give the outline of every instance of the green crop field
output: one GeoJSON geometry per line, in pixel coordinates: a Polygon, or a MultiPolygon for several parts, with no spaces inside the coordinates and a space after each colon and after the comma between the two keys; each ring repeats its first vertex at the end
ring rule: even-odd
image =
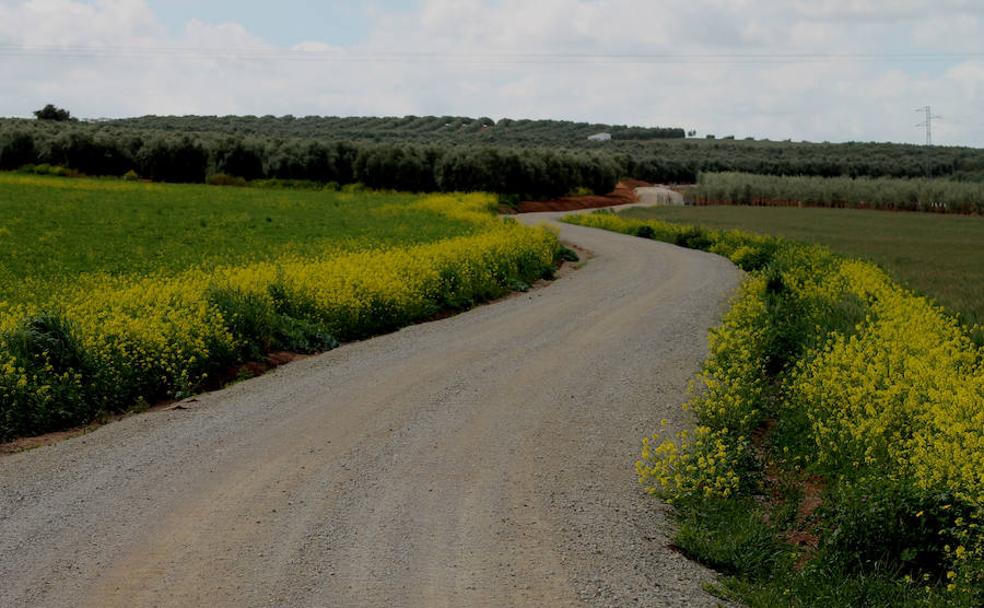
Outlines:
{"type": "Polygon", "coordinates": [[[557,249],[557,238],[544,228],[527,228],[495,216],[496,198],[482,194],[413,195],[375,192],[290,190],[136,183],[119,180],[74,179],[0,174],[0,440],[63,428],[144,403],[191,394],[233,364],[257,360],[274,351],[320,352],[345,341],[367,337],[520,289],[550,272],[557,249]]]}
{"type": "Polygon", "coordinates": [[[194,267],[209,267],[276,259],[288,255],[324,255],[330,252],[418,244],[477,231],[474,224],[433,211],[412,208],[410,204],[421,199],[420,195],[279,190],[122,182],[117,180],[68,179],[0,173],[0,300],[21,300],[36,297],[24,284],[61,282],[83,273],[98,273],[144,275],[151,272],[172,273],[194,267]]]}
{"type": "Polygon", "coordinates": [[[689,207],[660,207],[626,210],[622,215],[638,219],[654,219],[695,224],[718,229],[734,228],[823,244],[840,253],[873,261],[891,272],[906,285],[932,298],[970,323],[984,323],[984,217],[842,209],[778,207],[717,206],[689,207]]]}

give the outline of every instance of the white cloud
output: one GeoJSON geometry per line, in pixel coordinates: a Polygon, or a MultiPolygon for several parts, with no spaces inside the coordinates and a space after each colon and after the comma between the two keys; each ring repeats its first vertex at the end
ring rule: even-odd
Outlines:
{"type": "Polygon", "coordinates": [[[163,36],[164,30],[144,2],[131,0],[100,0],[90,3],[67,0],[31,0],[24,2],[3,2],[0,6],[0,42],[33,45],[118,45],[122,43],[131,44],[158,40],[163,36]]]}
{"type": "MultiPolygon", "coordinates": [[[[984,57],[965,56],[948,62],[857,59],[858,54],[983,52],[976,41],[984,39],[984,12],[979,3],[950,0],[755,2],[744,0],[423,0],[415,11],[378,14],[368,38],[344,49],[318,40],[299,41],[288,49],[278,48],[231,19],[222,23],[188,22],[182,31],[171,34],[142,0],[54,0],[0,1],[0,45],[118,48],[106,56],[93,57],[91,51],[53,55],[0,51],[0,115],[25,115],[50,100],[83,116],[139,115],[148,113],[255,114],[445,114],[561,118],[619,123],[677,125],[713,133],[801,139],[920,141],[913,108],[929,103],[946,116],[971,117],[984,102],[984,57]],[[817,54],[838,54],[856,57],[819,61],[817,54]],[[627,53],[649,56],[635,62],[613,56],[627,53]],[[810,54],[809,60],[788,58],[790,54],[810,54]]],[[[977,121],[953,119],[939,128],[939,142],[984,145],[984,129],[977,121]]]]}

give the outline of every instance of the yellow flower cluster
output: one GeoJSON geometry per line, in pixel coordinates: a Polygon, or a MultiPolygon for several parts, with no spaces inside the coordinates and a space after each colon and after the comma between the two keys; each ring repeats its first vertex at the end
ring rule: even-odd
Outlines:
{"type": "Polygon", "coordinates": [[[746,456],[747,446],[743,440],[735,441],[724,428],[716,431],[705,425],[699,425],[691,431],[684,429],[668,437],[666,430],[666,421],[662,421],[664,427],[650,438],[644,438],[641,457],[636,463],[636,469],[640,483],[644,485],[649,493],[659,496],[671,503],[682,498],[699,497],[726,497],[737,495],[741,481],[739,470],[740,460],[746,456]]]}
{"type": "Polygon", "coordinates": [[[725,428],[748,435],[757,426],[760,415],[759,409],[767,390],[762,361],[762,350],[765,339],[764,333],[769,312],[762,297],[767,286],[764,277],[756,276],[745,281],[720,326],[712,331],[710,337],[710,354],[701,373],[702,389],[687,406],[695,412],[702,421],[716,429],[725,428]]]}
{"type": "MultiPolygon", "coordinates": [[[[640,226],[645,224],[643,222],[628,220],[614,213],[608,212],[597,212],[588,214],[574,214],[565,216],[562,220],[566,223],[597,228],[610,231],[623,233],[627,234],[631,233],[631,228],[640,226]]],[[[670,227],[675,228],[675,225],[669,225],[670,227]]]]}
{"type": "Polygon", "coordinates": [[[757,426],[761,413],[759,409],[767,390],[761,352],[768,313],[762,297],[766,287],[764,277],[756,276],[744,282],[721,326],[711,331],[709,356],[700,375],[700,389],[684,407],[693,410],[702,423],[692,432],[685,430],[669,435],[664,427],[651,437],[644,439],[641,459],[635,464],[639,479],[648,491],[668,500],[697,496],[726,498],[736,494],[741,483],[741,472],[751,454],[746,438],[757,426]]]}
{"type": "Polygon", "coordinates": [[[318,328],[341,340],[367,336],[426,318],[443,309],[458,308],[501,295],[522,282],[532,282],[551,266],[558,246],[556,235],[543,228],[527,228],[489,213],[495,200],[486,195],[445,195],[428,197],[414,204],[474,222],[475,234],[423,245],[331,255],[318,259],[294,257],[243,266],[190,270],[174,276],[123,277],[85,276],[41,302],[17,305],[0,303],[0,438],[86,419],[101,410],[130,407],[137,400],[185,393],[200,384],[211,369],[256,336],[234,333],[235,320],[223,317],[230,312],[216,305],[212,293],[242,294],[288,318],[316,323],[318,328]],[[68,329],[60,332],[49,321],[33,328],[32,321],[45,314],[54,315],[68,329]],[[80,376],[80,367],[91,376],[80,376]]]}
{"type": "Polygon", "coordinates": [[[899,287],[881,270],[864,262],[844,261],[837,270],[854,294],[867,302],[867,317],[852,335],[835,334],[821,350],[796,368],[788,385],[789,399],[806,411],[812,423],[817,461],[841,469],[875,466],[912,475],[921,488],[949,490],[969,501],[984,503],[984,371],[981,354],[957,323],[930,302],[899,287]]]}
{"type": "Polygon", "coordinates": [[[828,342],[794,369],[787,383],[787,402],[808,415],[815,463],[829,470],[906,479],[928,493],[951,496],[967,508],[967,517],[959,517],[941,534],[959,544],[946,552],[952,568],[947,586],[950,591],[968,591],[984,587],[984,417],[984,350],[975,346],[955,320],[932,303],[899,287],[880,269],[860,261],[843,261],[836,273],[855,295],[866,302],[867,316],[851,335],[833,334],[828,342]]]}
{"type": "Polygon", "coordinates": [[[271,286],[276,285],[297,308],[303,308],[307,314],[324,322],[333,335],[345,339],[403,324],[437,312],[445,305],[484,300],[501,295],[511,280],[530,280],[539,276],[552,263],[557,237],[544,229],[528,229],[515,224],[499,224],[496,229],[478,234],[405,249],[359,252],[321,260],[288,260],[229,270],[210,280],[211,287],[227,288],[263,299],[272,299],[271,286]]]}

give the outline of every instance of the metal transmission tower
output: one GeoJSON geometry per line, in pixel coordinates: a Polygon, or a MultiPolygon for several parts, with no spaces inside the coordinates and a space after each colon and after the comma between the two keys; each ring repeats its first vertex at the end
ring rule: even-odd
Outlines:
{"type": "Polygon", "coordinates": [[[928,105],[921,108],[916,109],[915,112],[920,112],[925,114],[925,118],[924,122],[918,123],[916,127],[925,127],[926,139],[926,146],[932,145],[932,121],[935,119],[942,119],[942,116],[932,114],[931,107],[928,105]]]}

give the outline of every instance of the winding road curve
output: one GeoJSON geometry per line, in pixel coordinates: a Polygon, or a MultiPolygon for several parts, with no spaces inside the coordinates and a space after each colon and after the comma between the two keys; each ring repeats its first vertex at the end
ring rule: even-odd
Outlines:
{"type": "MultiPolygon", "coordinates": [[[[0,458],[0,607],[89,607],[606,606],[714,606],[718,602],[700,589],[712,574],[668,548],[666,515],[638,487],[632,467],[642,437],[666,417],[678,426],[687,423],[678,406],[706,351],[706,330],[717,322],[739,272],[721,257],[576,226],[560,225],[561,237],[595,254],[585,267],[545,287],[458,315],[338,349],[184,404],[188,408],[135,416],[55,445],[0,458]]],[[[559,214],[541,214],[522,221],[551,221],[559,214]]]]}

